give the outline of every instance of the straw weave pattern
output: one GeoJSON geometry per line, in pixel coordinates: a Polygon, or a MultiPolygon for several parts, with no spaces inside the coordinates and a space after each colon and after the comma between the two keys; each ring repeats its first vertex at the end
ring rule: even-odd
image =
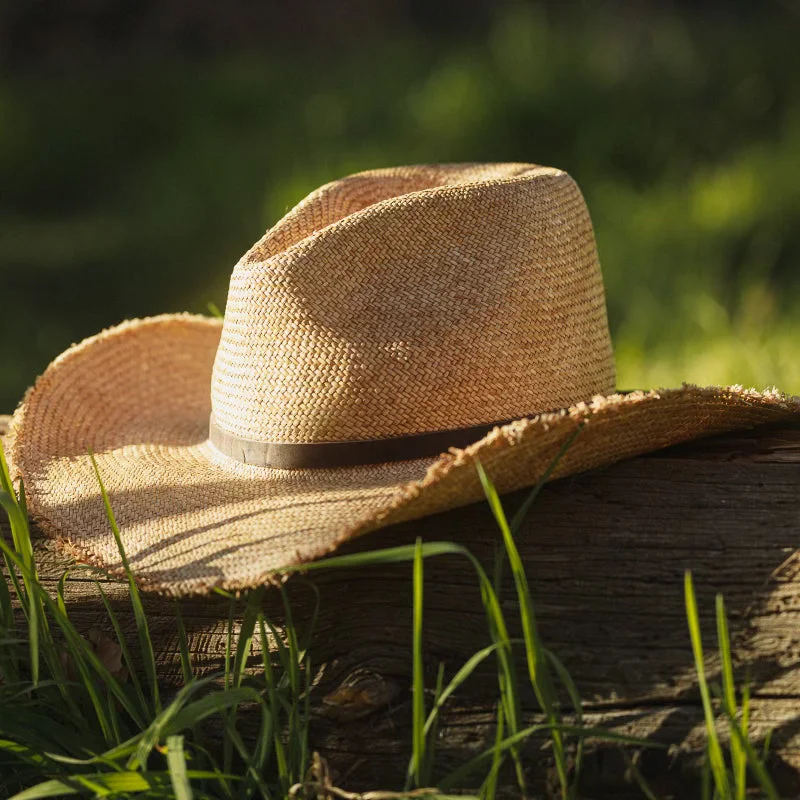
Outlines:
{"type": "Polygon", "coordinates": [[[293,443],[371,439],[475,425],[561,407],[614,388],[614,368],[601,277],[590,219],[580,191],[566,172],[527,165],[468,165],[448,168],[410,168],[362,174],[328,186],[309,197],[244,257],[232,275],[223,331],[212,380],[212,405],[218,426],[249,440],[293,443]]]}
{"type": "Polygon", "coordinates": [[[343,542],[389,525],[482,500],[474,462],[479,459],[502,492],[536,483],[576,424],[584,428],[554,474],[557,478],[701,436],[772,422],[800,421],[800,399],[734,387],[693,387],[616,396],[601,280],[589,218],[578,189],[565,173],[526,164],[401,169],[366,173],[323,187],[304,201],[248,252],[234,271],[225,322],[180,314],[128,321],[68,349],[49,366],[15,412],[8,437],[13,477],[25,479],[30,514],[71,553],[112,572],[121,572],[120,556],[107,522],[89,451],[95,452],[132,570],[143,588],[171,595],[204,593],[216,587],[234,590],[280,580],[281,568],[321,558],[343,542]],[[244,464],[221,455],[207,440],[211,406],[228,428],[245,436],[299,442],[392,435],[519,417],[468,447],[430,459],[335,469],[276,469],[244,464]]]}

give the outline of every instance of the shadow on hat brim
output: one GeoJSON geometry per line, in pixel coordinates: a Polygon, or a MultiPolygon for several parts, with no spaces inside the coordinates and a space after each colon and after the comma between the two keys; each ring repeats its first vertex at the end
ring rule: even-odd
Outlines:
{"type": "Polygon", "coordinates": [[[79,558],[118,574],[123,570],[88,453],[93,451],[116,517],[132,572],[143,589],[176,596],[207,593],[214,588],[236,590],[281,581],[281,569],[322,558],[351,538],[391,525],[482,500],[483,493],[474,464],[479,458],[501,493],[535,484],[578,425],[583,429],[551,476],[562,477],[703,436],[800,418],[800,399],[735,387],[683,388],[597,397],[568,409],[519,420],[500,427],[468,447],[430,459],[335,469],[279,470],[242,464],[222,456],[207,441],[211,373],[222,322],[182,313],[126,322],[73,346],[54,361],[27,394],[13,417],[9,439],[12,473],[25,481],[30,512],[41,528],[79,558]]]}

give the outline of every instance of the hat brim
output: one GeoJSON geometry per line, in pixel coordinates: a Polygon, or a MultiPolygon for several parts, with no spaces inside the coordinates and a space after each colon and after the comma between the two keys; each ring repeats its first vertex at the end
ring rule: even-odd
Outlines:
{"type": "Polygon", "coordinates": [[[18,407],[11,424],[11,459],[13,474],[24,479],[31,516],[78,557],[119,574],[121,558],[109,525],[89,453],[93,452],[117,521],[130,567],[142,588],[172,595],[203,594],[214,588],[238,590],[280,580],[281,569],[316,560],[349,539],[380,528],[481,500],[483,494],[474,463],[479,458],[501,493],[536,484],[575,426],[586,424],[553,473],[553,479],[710,434],[800,417],[800,400],[772,392],[761,393],[739,387],[684,388],[599,397],[565,410],[527,418],[499,427],[469,447],[429,459],[334,469],[280,470],[243,464],[222,456],[207,442],[212,368],[222,326],[218,320],[180,314],[126,322],[70,348],[50,365],[18,407]]]}

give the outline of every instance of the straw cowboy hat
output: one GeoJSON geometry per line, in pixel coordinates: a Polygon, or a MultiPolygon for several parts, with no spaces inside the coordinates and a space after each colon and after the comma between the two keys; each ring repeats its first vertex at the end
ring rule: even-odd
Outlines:
{"type": "Polygon", "coordinates": [[[479,459],[502,493],[535,483],[576,426],[586,423],[552,477],[564,476],[700,436],[800,417],[800,399],[736,388],[681,388],[617,395],[602,279],[588,210],[576,184],[564,171],[524,163],[405,167],[365,172],[325,185],[308,196],[249,250],[233,270],[224,321],[182,314],[128,321],[73,346],[55,360],[27,394],[11,422],[11,460],[15,475],[24,479],[32,518],[80,558],[118,572],[120,560],[88,452],[94,452],[133,572],[144,588],[176,595],[255,586],[278,579],[281,568],[319,559],[350,538],[483,499],[475,463],[479,459]]]}

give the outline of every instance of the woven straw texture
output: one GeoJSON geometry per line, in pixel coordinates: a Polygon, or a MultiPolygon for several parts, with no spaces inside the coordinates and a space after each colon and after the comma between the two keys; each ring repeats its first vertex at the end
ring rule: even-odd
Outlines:
{"type": "Polygon", "coordinates": [[[224,323],[184,314],[130,321],[72,347],[53,362],[15,412],[10,439],[12,470],[25,480],[31,514],[78,557],[117,572],[122,568],[87,452],[93,451],[112,503],[131,567],[142,587],[174,595],[244,588],[279,579],[280,568],[320,558],[351,537],[482,499],[474,463],[478,457],[504,493],[536,482],[576,424],[586,425],[553,476],[559,477],[703,435],[800,417],[800,399],[736,388],[681,389],[616,396],[601,277],[589,217],[577,186],[564,172],[528,164],[406,168],[363,173],[323,187],[304,200],[243,257],[234,270],[224,323]],[[277,469],[244,464],[221,455],[207,440],[211,409],[219,425],[234,435],[265,442],[308,443],[389,437],[517,418],[469,447],[430,459],[334,469],[277,469]]]}
{"type": "Polygon", "coordinates": [[[468,426],[566,406],[595,394],[613,392],[615,379],[602,282],[589,215],[577,185],[564,171],[512,163],[507,165],[395,169],[364,174],[325,186],[301,204],[242,259],[233,272],[210,394],[216,422],[225,431],[250,440],[295,443],[372,439],[468,426]]]}

